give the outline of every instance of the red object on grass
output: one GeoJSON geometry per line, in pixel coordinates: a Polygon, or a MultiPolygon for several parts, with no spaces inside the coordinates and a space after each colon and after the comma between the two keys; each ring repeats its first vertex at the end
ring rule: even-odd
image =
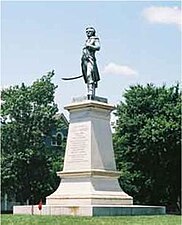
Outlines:
{"type": "Polygon", "coordinates": [[[42,199],[40,199],[40,201],[38,205],[38,209],[41,210],[42,210],[42,199]]]}

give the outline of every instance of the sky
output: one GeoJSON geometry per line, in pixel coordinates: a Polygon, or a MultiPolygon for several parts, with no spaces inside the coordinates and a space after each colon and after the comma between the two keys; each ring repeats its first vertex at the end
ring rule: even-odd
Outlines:
{"type": "Polygon", "coordinates": [[[73,97],[86,95],[86,86],[83,79],[71,81],[62,81],[61,77],[69,77],[81,75],[80,61],[82,49],[86,39],[85,30],[87,26],[93,26],[96,30],[96,34],[99,38],[101,43],[101,49],[96,55],[99,71],[101,78],[97,91],[97,96],[106,97],[110,103],[116,105],[122,98],[123,93],[132,85],[152,83],[158,86],[165,84],[169,86],[175,85],[180,80],[181,70],[180,66],[181,60],[181,38],[180,1],[153,1],[1,1],[1,87],[7,87],[13,85],[19,85],[23,82],[28,85],[54,69],[55,71],[53,82],[58,85],[55,96],[55,101],[58,105],[59,111],[64,113],[68,118],[68,113],[64,110],[64,106],[71,103],[73,97]]]}

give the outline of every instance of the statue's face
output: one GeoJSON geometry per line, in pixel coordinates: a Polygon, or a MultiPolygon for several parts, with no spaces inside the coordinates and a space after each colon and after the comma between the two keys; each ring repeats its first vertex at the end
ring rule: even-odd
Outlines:
{"type": "Polygon", "coordinates": [[[86,34],[88,38],[89,37],[93,36],[94,32],[93,29],[90,29],[86,30],[86,34]]]}

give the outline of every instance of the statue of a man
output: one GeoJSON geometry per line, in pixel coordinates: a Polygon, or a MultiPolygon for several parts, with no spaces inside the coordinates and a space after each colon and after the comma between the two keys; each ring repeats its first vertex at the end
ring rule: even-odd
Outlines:
{"type": "Polygon", "coordinates": [[[90,99],[94,99],[95,95],[95,88],[97,88],[98,84],[98,82],[100,79],[98,68],[96,63],[95,52],[100,50],[100,45],[99,38],[95,36],[96,32],[94,28],[92,27],[87,27],[86,30],[86,34],[88,38],[83,49],[81,61],[81,65],[83,77],[88,89],[88,98],[90,99]]]}

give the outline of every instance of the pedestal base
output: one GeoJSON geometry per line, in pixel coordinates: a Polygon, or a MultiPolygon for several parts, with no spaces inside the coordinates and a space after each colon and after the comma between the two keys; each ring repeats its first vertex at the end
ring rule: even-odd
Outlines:
{"type": "Polygon", "coordinates": [[[150,215],[162,215],[166,214],[165,207],[159,206],[150,206],[134,205],[130,206],[126,205],[112,205],[104,206],[106,205],[94,206],[73,206],[47,205],[43,205],[41,212],[38,208],[38,204],[33,206],[14,206],[13,210],[13,214],[26,214],[33,215],[31,214],[38,215],[62,215],[83,216],[119,216],[150,215]]]}
{"type": "Polygon", "coordinates": [[[61,178],[61,182],[57,190],[52,194],[46,198],[46,205],[82,205],[80,206],[88,205],[92,206],[93,205],[133,205],[133,198],[124,192],[119,185],[118,181],[118,177],[120,173],[116,171],[92,170],[84,171],[72,171],[66,172],[62,171],[57,173],[61,178]]]}
{"type": "Polygon", "coordinates": [[[46,197],[46,205],[63,205],[61,206],[70,205],[74,206],[95,205],[133,205],[133,198],[125,193],[120,186],[118,180],[120,173],[116,169],[112,140],[112,134],[110,124],[110,114],[114,107],[114,106],[104,102],[104,98],[97,97],[101,101],[91,100],[83,100],[77,101],[64,107],[70,112],[70,121],[67,141],[63,171],[56,173],[61,179],[60,184],[56,191],[49,196],[46,197]]]}

